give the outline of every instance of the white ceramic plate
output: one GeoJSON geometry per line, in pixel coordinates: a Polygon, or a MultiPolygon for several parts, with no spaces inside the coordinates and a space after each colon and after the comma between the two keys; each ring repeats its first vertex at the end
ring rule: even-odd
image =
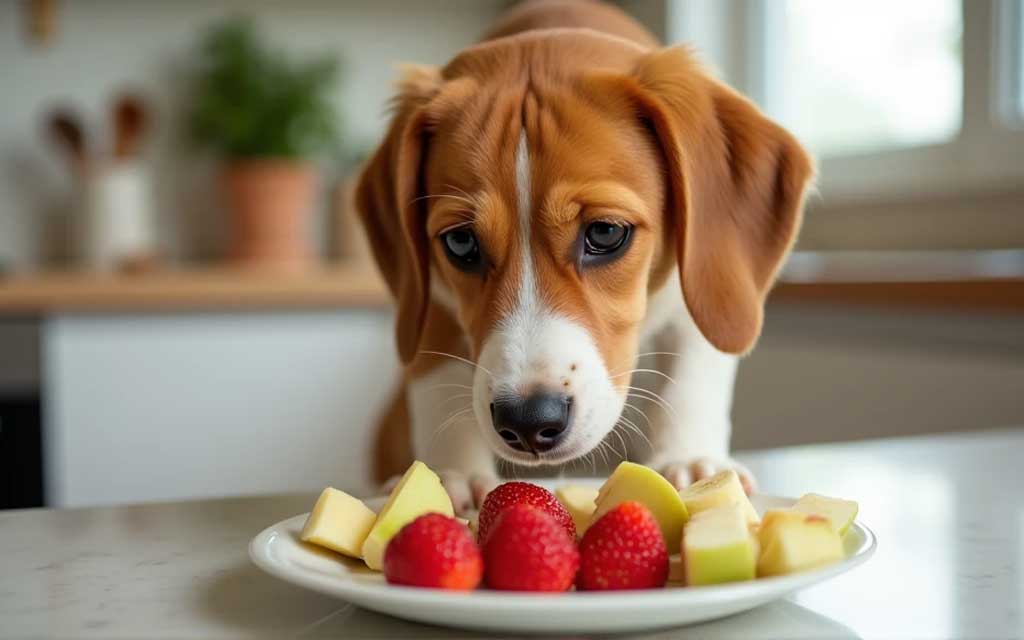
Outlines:
{"type": "MultiPolygon", "coordinates": [[[[300,542],[298,537],[307,515],[303,514],[284,520],[264,530],[251,541],[248,553],[257,566],[276,577],[347,601],[370,610],[402,618],[437,625],[504,632],[564,634],[635,631],[698,623],[745,611],[844,573],[866,561],[873,554],[876,544],[874,533],[857,521],[843,538],[848,557],[843,562],[813,571],[788,576],[710,587],[669,587],[655,590],[604,592],[570,592],[562,594],[533,594],[479,590],[469,593],[388,585],[381,574],[370,571],[361,563],[300,542]]],[[[795,500],[768,496],[753,496],[753,502],[758,511],[790,506],[795,500]]]]}

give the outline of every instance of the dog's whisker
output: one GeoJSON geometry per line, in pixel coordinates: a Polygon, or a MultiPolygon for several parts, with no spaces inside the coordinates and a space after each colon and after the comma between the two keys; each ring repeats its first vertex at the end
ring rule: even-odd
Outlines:
{"type": "Polygon", "coordinates": [[[649,439],[636,424],[623,416],[620,416],[620,421],[616,426],[620,424],[631,432],[636,434],[650,449],[653,452],[654,447],[649,439]]]}
{"type": "Polygon", "coordinates": [[[426,388],[425,391],[430,391],[435,390],[441,388],[450,388],[452,387],[465,389],[469,390],[473,389],[471,385],[467,385],[455,383],[442,383],[440,384],[436,384],[426,388]]]}
{"type": "Polygon", "coordinates": [[[476,208],[476,203],[470,199],[459,195],[451,194],[427,194],[413,199],[407,204],[411,205],[424,200],[435,199],[449,199],[464,203],[471,207],[471,209],[463,213],[472,213],[472,208],[476,208]]]}
{"type": "Polygon", "coordinates": [[[481,370],[488,374],[492,379],[495,377],[493,373],[485,367],[466,358],[449,353],[429,350],[422,350],[417,353],[435,355],[446,357],[459,361],[481,370]]]}
{"type": "Polygon", "coordinates": [[[442,401],[432,408],[434,412],[435,412],[443,407],[450,402],[457,399],[464,399],[473,397],[473,393],[464,393],[451,396],[442,401]]]}
{"type": "Polygon", "coordinates": [[[428,441],[428,448],[432,447],[436,438],[438,437],[462,416],[473,411],[473,406],[468,406],[456,411],[444,420],[438,427],[434,429],[428,441]]]}
{"type": "Polygon", "coordinates": [[[448,189],[455,191],[466,199],[475,203],[476,199],[473,195],[467,192],[463,189],[455,185],[449,184],[445,184],[444,187],[448,189]]]}
{"type": "Polygon", "coordinates": [[[644,373],[657,375],[663,377],[674,385],[677,384],[675,380],[663,372],[653,369],[634,369],[610,376],[608,377],[612,379],[636,373],[644,373]]]}
{"type": "Polygon", "coordinates": [[[628,401],[624,403],[624,409],[627,408],[632,410],[640,414],[644,419],[646,423],[647,428],[650,429],[652,428],[652,424],[650,419],[648,415],[643,411],[628,401]]]}
{"type": "Polygon", "coordinates": [[[678,419],[678,416],[672,406],[663,397],[656,393],[647,389],[629,386],[627,387],[634,396],[640,399],[645,399],[654,402],[659,406],[663,408],[666,412],[671,414],[673,418],[678,419]]]}
{"type": "Polygon", "coordinates": [[[683,355],[679,353],[674,352],[658,351],[648,352],[638,354],[636,357],[637,358],[649,356],[653,356],[662,355],[678,357],[683,357],[683,355]]]}

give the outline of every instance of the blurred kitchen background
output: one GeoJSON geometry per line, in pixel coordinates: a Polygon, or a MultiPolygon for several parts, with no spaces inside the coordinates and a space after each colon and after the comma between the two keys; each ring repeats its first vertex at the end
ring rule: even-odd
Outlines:
{"type": "MultiPolygon", "coordinates": [[[[477,38],[510,2],[493,0],[256,1],[0,0],[0,507],[84,505],[316,489],[326,485],[367,488],[370,427],[397,378],[390,307],[346,202],[352,173],[383,133],[395,62],[441,63],[477,38]]],[[[691,42],[722,75],[796,133],[819,157],[821,176],[798,247],[770,301],[761,346],[741,364],[734,413],[734,445],[740,449],[1024,424],[1024,11],[1019,0],[636,0],[619,3],[670,43],[691,42]]]]}

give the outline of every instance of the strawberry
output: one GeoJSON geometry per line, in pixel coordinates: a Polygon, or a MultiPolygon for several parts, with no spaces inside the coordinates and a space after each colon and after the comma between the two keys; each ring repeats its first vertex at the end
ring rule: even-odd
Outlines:
{"type": "Polygon", "coordinates": [[[577,581],[577,589],[584,590],[639,589],[662,587],[666,582],[669,566],[667,548],[657,521],[647,507],[636,501],[627,501],[608,512],[588,528],[580,544],[580,569],[577,581]]]}
{"type": "Polygon", "coordinates": [[[537,485],[525,482],[508,482],[498,486],[487,495],[479,512],[477,532],[478,543],[484,544],[491,529],[500,514],[512,505],[525,504],[538,508],[553,517],[567,532],[572,540],[576,540],[576,529],[570,514],[551,492],[537,485]]]}
{"type": "Polygon", "coordinates": [[[387,545],[384,556],[383,569],[388,582],[400,585],[460,590],[471,590],[477,587],[481,580],[483,572],[483,562],[481,553],[467,527],[456,519],[436,513],[429,513],[418,517],[400,530],[387,545]]]}
{"type": "Polygon", "coordinates": [[[579,564],[579,555],[574,538],[567,535],[563,524],[540,509],[526,504],[518,504],[505,509],[493,524],[484,547],[487,585],[494,589],[525,591],[564,591],[572,586],[579,564]]]}

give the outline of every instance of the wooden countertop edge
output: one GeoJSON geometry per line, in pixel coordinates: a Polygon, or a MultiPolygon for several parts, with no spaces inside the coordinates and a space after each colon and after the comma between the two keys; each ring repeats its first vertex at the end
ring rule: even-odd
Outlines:
{"type": "Polygon", "coordinates": [[[770,294],[769,303],[784,304],[806,304],[897,309],[945,310],[1008,313],[1024,313],[1024,277],[953,280],[913,281],[843,281],[779,282],[770,294]]]}
{"type": "Polygon", "coordinates": [[[385,308],[391,306],[391,299],[379,275],[365,269],[324,268],[297,273],[279,273],[225,269],[166,272],[136,275],[96,275],[73,273],[52,273],[9,277],[0,281],[0,314],[148,312],[259,310],[285,310],[311,308],[385,308]]]}
{"type": "MultiPolygon", "coordinates": [[[[69,272],[11,276],[0,279],[0,315],[71,313],[215,311],[369,308],[389,308],[393,302],[378,273],[364,268],[326,267],[293,274],[224,269],[174,271],[137,275],[94,275],[69,272]]],[[[804,304],[861,307],[1024,313],[1024,277],[957,280],[916,281],[781,281],[768,297],[771,304],[804,304]]]]}

